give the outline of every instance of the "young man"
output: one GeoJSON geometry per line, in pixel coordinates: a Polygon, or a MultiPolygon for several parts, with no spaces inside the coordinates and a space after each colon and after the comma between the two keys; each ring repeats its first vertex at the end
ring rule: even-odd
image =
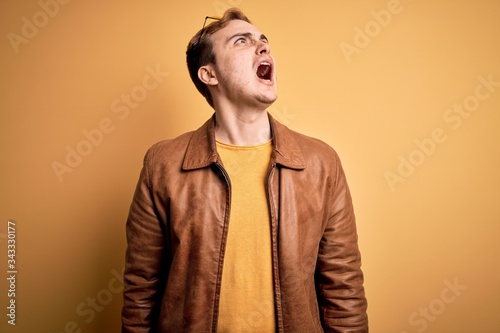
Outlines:
{"type": "Polygon", "coordinates": [[[189,72],[196,86],[215,110],[213,117],[197,130],[156,144],[147,152],[127,223],[127,242],[122,332],[297,332],[302,333],[327,332],[368,332],[366,306],[354,215],[349,192],[339,158],[333,150],[323,142],[294,132],[272,118],[265,110],[277,99],[275,64],[267,38],[238,10],[230,9],[222,17],[197,33],[188,45],[187,58],[189,72]]]}

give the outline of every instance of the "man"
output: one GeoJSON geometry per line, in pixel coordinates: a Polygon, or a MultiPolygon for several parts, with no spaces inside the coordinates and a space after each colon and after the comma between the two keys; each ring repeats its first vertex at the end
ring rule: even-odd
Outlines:
{"type": "Polygon", "coordinates": [[[187,53],[188,69],[195,85],[215,111],[213,117],[197,130],[156,144],[147,152],[127,223],[127,242],[122,332],[296,332],[305,333],[324,332],[368,332],[366,305],[353,209],[349,192],[339,158],[333,150],[324,143],[292,131],[272,118],[265,110],[277,99],[275,64],[267,38],[237,9],[229,9],[222,17],[197,33],[189,43],[187,53]]]}

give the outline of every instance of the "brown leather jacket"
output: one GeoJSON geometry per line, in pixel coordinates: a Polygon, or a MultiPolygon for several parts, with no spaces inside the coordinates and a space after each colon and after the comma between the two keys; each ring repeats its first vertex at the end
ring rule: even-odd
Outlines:
{"type": "MultiPolygon", "coordinates": [[[[231,203],[231,185],[216,149],[214,130],[214,116],[198,130],[184,134],[175,139],[159,142],[148,150],[127,221],[127,248],[124,278],[124,304],[122,312],[122,332],[216,332],[223,261],[231,203]]],[[[273,137],[273,150],[268,176],[267,187],[272,228],[272,253],[275,297],[276,331],[306,333],[323,332],[368,333],[366,303],[354,215],[350,195],[340,160],[332,148],[320,141],[292,131],[269,116],[273,137]]]]}

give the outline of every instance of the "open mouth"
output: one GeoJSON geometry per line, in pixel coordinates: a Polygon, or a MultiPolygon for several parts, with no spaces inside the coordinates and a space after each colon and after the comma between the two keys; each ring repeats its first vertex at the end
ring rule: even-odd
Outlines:
{"type": "Polygon", "coordinates": [[[265,80],[270,81],[272,77],[272,67],[270,63],[268,62],[263,62],[258,66],[257,71],[257,76],[261,79],[265,80]]]}

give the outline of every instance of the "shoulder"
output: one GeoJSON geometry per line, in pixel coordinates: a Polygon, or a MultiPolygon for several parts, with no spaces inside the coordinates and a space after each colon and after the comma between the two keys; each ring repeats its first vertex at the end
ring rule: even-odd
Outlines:
{"type": "Polygon", "coordinates": [[[294,140],[296,145],[299,149],[305,166],[304,170],[306,175],[312,176],[315,180],[322,179],[331,185],[331,190],[333,191],[338,188],[347,187],[345,176],[341,160],[335,149],[325,142],[321,140],[298,132],[293,130],[287,129],[294,140]]]}
{"type": "Polygon", "coordinates": [[[144,164],[147,166],[151,166],[161,164],[173,164],[171,163],[181,164],[186,151],[188,145],[195,131],[191,131],[182,134],[175,138],[171,139],[166,139],[158,142],[152,145],[147,151],[144,158],[144,164]]]}
{"type": "Polygon", "coordinates": [[[276,126],[281,133],[286,133],[285,137],[286,137],[292,140],[287,140],[289,145],[298,147],[306,163],[312,159],[314,160],[319,159],[324,162],[337,163],[339,162],[338,154],[334,148],[322,140],[311,136],[309,136],[291,129],[284,125],[276,121],[276,126]]]}
{"type": "Polygon", "coordinates": [[[180,148],[185,148],[188,144],[191,138],[195,131],[190,131],[180,135],[175,138],[162,140],[154,144],[148,149],[147,154],[155,154],[165,152],[169,152],[173,150],[177,151],[180,148]]]}
{"type": "Polygon", "coordinates": [[[308,148],[314,153],[327,154],[332,154],[337,155],[335,149],[325,142],[320,139],[313,137],[291,130],[290,130],[293,134],[296,139],[297,143],[306,150],[308,148]]]}

